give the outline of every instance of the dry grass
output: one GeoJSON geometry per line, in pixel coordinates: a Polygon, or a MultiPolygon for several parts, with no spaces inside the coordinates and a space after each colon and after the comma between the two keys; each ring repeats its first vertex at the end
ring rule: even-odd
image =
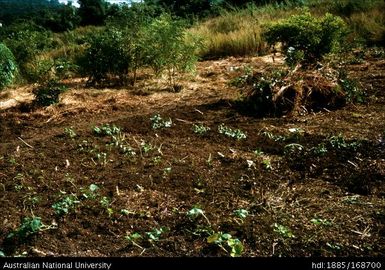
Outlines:
{"type": "Polygon", "coordinates": [[[289,16],[298,12],[297,8],[289,10],[279,9],[269,6],[258,8],[252,6],[244,10],[224,11],[220,16],[208,20],[193,27],[190,31],[194,34],[201,36],[205,40],[204,47],[199,54],[204,58],[216,58],[228,56],[237,56],[260,55],[267,53],[267,45],[263,40],[261,35],[263,30],[263,25],[267,24],[275,20],[289,16]]]}

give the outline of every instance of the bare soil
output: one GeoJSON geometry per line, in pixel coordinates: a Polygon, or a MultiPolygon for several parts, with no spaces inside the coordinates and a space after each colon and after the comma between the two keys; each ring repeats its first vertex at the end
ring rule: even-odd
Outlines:
{"type": "Polygon", "coordinates": [[[282,57],[271,61],[271,57],[253,57],[200,62],[195,76],[186,77],[181,83],[183,89],[177,93],[163,91],[162,80],[151,78],[140,81],[137,87],[117,89],[96,89],[84,88],[85,79],[68,80],[69,90],[61,96],[61,103],[45,108],[35,108],[30,105],[33,86],[9,90],[1,95],[0,130],[0,251],[10,256],[25,254],[29,256],[172,256],[230,256],[231,247],[208,242],[206,238],[216,233],[227,233],[240,240],[244,248],[241,256],[384,256],[385,246],[385,58],[367,57],[361,63],[349,65],[349,71],[367,90],[367,102],[363,104],[350,104],[341,109],[333,111],[327,110],[289,117],[262,118],[240,113],[233,104],[242,95],[242,90],[231,86],[229,82],[243,74],[247,65],[259,70],[282,66],[282,57]],[[127,154],[107,136],[96,135],[93,128],[105,124],[121,128],[120,141],[126,147],[130,146],[136,155],[127,154]],[[17,233],[25,217],[40,217],[44,225],[39,232],[25,237],[8,237],[11,232],[17,233]],[[246,139],[235,139],[219,133],[218,126],[222,124],[233,129],[239,129],[247,135],[246,139]],[[69,196],[76,201],[65,214],[58,215],[52,206],[69,196]],[[165,119],[172,118],[172,127],[154,130],[151,119],[156,113],[165,119]],[[193,132],[193,124],[202,124],[211,130],[201,135],[193,132]],[[204,215],[193,217],[186,214],[194,207],[203,210],[204,215]],[[233,212],[240,209],[247,210],[246,218],[237,217],[233,212]],[[161,228],[166,229],[150,241],[150,233],[161,228]],[[142,237],[131,241],[126,238],[138,232],[142,237]],[[100,188],[93,192],[88,189],[93,184],[100,188]]]}

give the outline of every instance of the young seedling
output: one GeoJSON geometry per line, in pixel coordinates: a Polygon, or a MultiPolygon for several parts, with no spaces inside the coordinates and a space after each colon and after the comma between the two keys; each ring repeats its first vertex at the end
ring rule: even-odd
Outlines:
{"type": "Polygon", "coordinates": [[[322,156],[325,155],[328,151],[324,143],[320,143],[322,144],[319,144],[315,147],[314,147],[311,149],[314,154],[318,156],[322,156]]]}
{"type": "Polygon", "coordinates": [[[232,238],[232,235],[227,233],[218,232],[211,235],[207,238],[207,242],[210,244],[215,244],[219,246],[219,247],[227,253],[229,253],[229,251],[223,246],[226,245],[226,247],[230,248],[230,256],[233,257],[240,257],[244,249],[242,242],[238,239],[236,238],[232,238]]]}
{"type": "Polygon", "coordinates": [[[126,235],[125,238],[129,243],[130,244],[134,245],[134,246],[138,247],[143,250],[145,249],[136,242],[136,241],[141,240],[139,239],[143,239],[142,238],[141,234],[140,234],[136,232],[135,233],[129,234],[126,235]]]}
{"type": "Polygon", "coordinates": [[[63,216],[69,213],[70,211],[71,210],[75,208],[76,204],[79,204],[80,202],[77,197],[76,195],[67,195],[69,196],[65,196],[62,200],[57,202],[52,205],[52,207],[54,210],[55,214],[59,216],[63,216]]]}
{"type": "Polygon", "coordinates": [[[111,203],[109,198],[104,196],[104,197],[101,198],[100,203],[103,208],[105,208],[107,212],[109,217],[111,217],[114,212],[112,208],[110,207],[111,203]]]}
{"type": "Polygon", "coordinates": [[[65,135],[72,139],[74,139],[77,135],[75,131],[71,128],[64,128],[64,131],[65,135]]]}
{"type": "Polygon", "coordinates": [[[96,126],[93,128],[93,132],[97,135],[102,136],[110,136],[118,134],[121,132],[121,128],[118,127],[114,125],[110,126],[109,124],[105,124],[101,126],[100,127],[96,126]]]}
{"type": "Polygon", "coordinates": [[[238,209],[234,210],[234,215],[238,218],[242,219],[243,221],[249,214],[249,212],[247,210],[243,209],[238,209]]]}
{"type": "Polygon", "coordinates": [[[7,238],[10,239],[16,238],[20,240],[24,240],[29,237],[38,233],[39,232],[46,230],[53,229],[57,228],[57,224],[53,224],[48,226],[43,224],[40,217],[34,217],[28,217],[24,218],[21,224],[17,229],[12,232],[8,234],[7,238]]]}
{"type": "Polygon", "coordinates": [[[270,158],[264,158],[262,162],[266,170],[272,170],[272,167],[270,158]]]}
{"type": "Polygon", "coordinates": [[[275,232],[281,236],[285,238],[295,238],[295,236],[288,227],[275,223],[274,226],[274,232],[275,232]]]}
{"type": "Polygon", "coordinates": [[[172,122],[171,118],[169,118],[166,120],[162,118],[159,114],[157,114],[150,118],[150,119],[152,123],[152,128],[155,129],[168,128],[172,126],[172,122]]]}
{"type": "Polygon", "coordinates": [[[210,131],[210,127],[204,126],[203,124],[199,124],[199,125],[194,124],[192,128],[192,129],[194,133],[199,135],[203,135],[210,131]]]}
{"type": "Polygon", "coordinates": [[[310,220],[312,221],[311,222],[316,225],[331,226],[332,224],[332,222],[326,219],[318,218],[314,218],[310,220]]]}
{"type": "Polygon", "coordinates": [[[222,124],[218,126],[218,132],[221,134],[223,134],[228,137],[238,139],[236,140],[246,139],[247,137],[247,136],[244,132],[239,129],[233,129],[229,127],[225,126],[222,122],[222,124]]]}
{"type": "Polygon", "coordinates": [[[192,209],[187,212],[187,216],[190,218],[195,220],[196,219],[200,216],[203,216],[211,227],[211,224],[209,220],[206,215],[205,215],[203,210],[197,207],[193,207],[192,209]]]}
{"type": "Polygon", "coordinates": [[[159,241],[161,234],[168,231],[168,228],[164,227],[162,227],[158,229],[156,228],[155,227],[152,231],[148,232],[145,233],[147,237],[150,242],[155,242],[159,241]]]}
{"type": "Polygon", "coordinates": [[[259,148],[257,148],[254,152],[254,153],[257,157],[260,156],[261,156],[265,153],[259,148]]]}

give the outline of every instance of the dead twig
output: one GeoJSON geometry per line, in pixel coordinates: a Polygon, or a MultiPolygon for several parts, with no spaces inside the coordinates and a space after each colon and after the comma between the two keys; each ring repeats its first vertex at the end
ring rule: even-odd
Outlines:
{"type": "Polygon", "coordinates": [[[32,149],[33,149],[35,148],[26,142],[20,137],[18,137],[19,140],[23,142],[26,146],[32,149]]]}

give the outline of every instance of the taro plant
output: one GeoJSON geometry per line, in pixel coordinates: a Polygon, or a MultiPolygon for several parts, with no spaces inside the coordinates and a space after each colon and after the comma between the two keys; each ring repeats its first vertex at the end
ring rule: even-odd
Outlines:
{"type": "Polygon", "coordinates": [[[295,236],[289,228],[283,225],[275,223],[274,226],[274,232],[285,238],[295,238],[295,236]]]}
{"type": "Polygon", "coordinates": [[[76,207],[76,205],[80,203],[76,195],[73,194],[65,196],[62,200],[61,200],[53,204],[52,207],[54,210],[55,214],[59,216],[63,216],[67,214],[76,207]]]}
{"type": "Polygon", "coordinates": [[[28,237],[37,233],[43,229],[48,227],[44,225],[43,224],[40,217],[27,217],[22,220],[22,221],[21,225],[15,230],[13,232],[9,233],[7,237],[8,239],[17,238],[22,240],[27,238],[28,237]]]}
{"type": "Polygon", "coordinates": [[[329,143],[332,148],[339,149],[349,149],[356,150],[360,145],[360,143],[358,142],[352,142],[350,143],[346,142],[346,141],[342,134],[340,134],[336,136],[331,136],[329,139],[329,143]]]}
{"type": "Polygon", "coordinates": [[[192,129],[194,133],[199,135],[203,135],[210,131],[210,127],[206,126],[205,126],[202,124],[194,124],[192,128],[192,129]]]}
{"type": "Polygon", "coordinates": [[[172,122],[171,118],[165,119],[164,119],[158,114],[155,115],[150,118],[150,119],[152,123],[152,128],[155,129],[168,128],[172,126],[172,122]]]}
{"type": "Polygon", "coordinates": [[[105,208],[108,215],[110,217],[112,216],[114,212],[112,208],[109,206],[111,206],[111,202],[109,198],[104,196],[100,200],[100,205],[104,208],[105,208]]]}
{"type": "Polygon", "coordinates": [[[199,217],[201,216],[204,217],[208,224],[211,225],[210,221],[209,220],[202,209],[198,207],[193,207],[193,208],[189,210],[186,214],[190,219],[195,220],[199,217]]]}
{"type": "Polygon", "coordinates": [[[247,137],[247,136],[242,130],[238,129],[233,129],[229,127],[225,126],[222,122],[222,124],[218,126],[218,132],[221,134],[223,134],[228,137],[237,139],[238,140],[246,139],[247,137]]]}
{"type": "Polygon", "coordinates": [[[241,241],[237,238],[233,238],[231,234],[227,233],[218,232],[212,234],[208,237],[207,238],[207,243],[211,244],[215,244],[227,253],[230,253],[231,258],[232,257],[239,257],[243,253],[244,247],[241,241]]]}
{"type": "Polygon", "coordinates": [[[98,135],[101,136],[112,136],[120,133],[121,132],[121,128],[120,128],[115,125],[104,124],[100,126],[101,127],[97,126],[93,127],[93,132],[98,135]]]}

